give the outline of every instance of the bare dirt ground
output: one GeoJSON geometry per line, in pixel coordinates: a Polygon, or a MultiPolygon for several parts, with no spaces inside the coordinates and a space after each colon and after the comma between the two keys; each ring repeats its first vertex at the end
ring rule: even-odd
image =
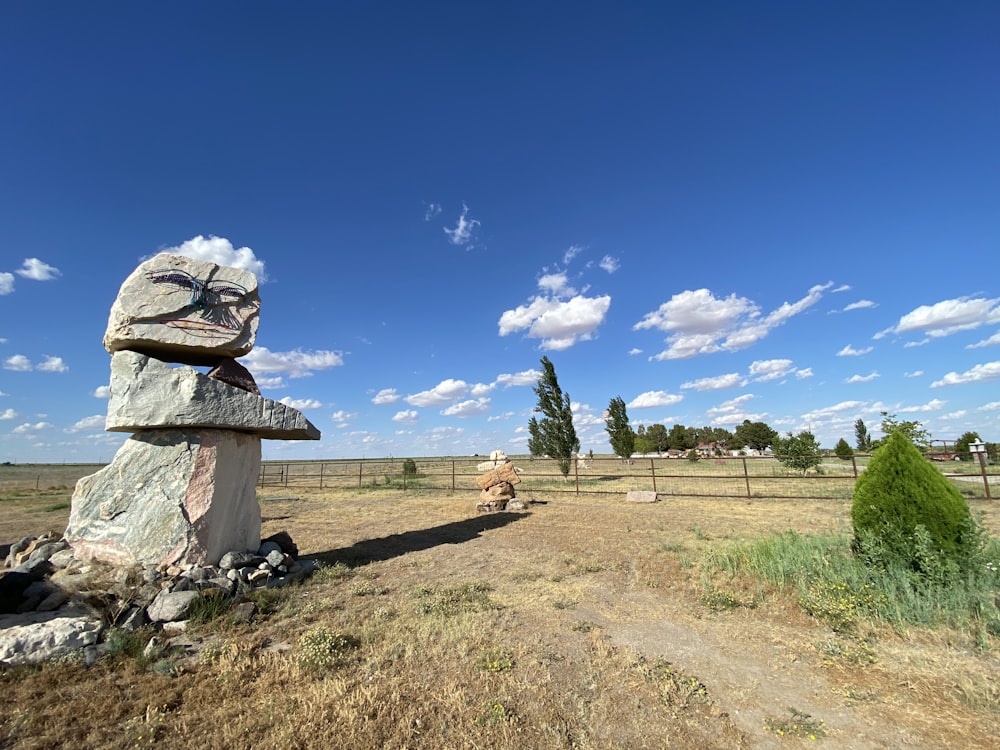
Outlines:
{"type": "MultiPolygon", "coordinates": [[[[324,683],[337,697],[375,695],[381,708],[350,714],[352,724],[391,714],[397,734],[357,733],[351,742],[336,717],[318,720],[320,700],[314,692],[299,698],[277,667],[273,677],[276,691],[295,696],[295,705],[256,736],[252,727],[215,737],[216,746],[239,747],[783,748],[822,745],[838,748],[994,748],[1000,737],[997,640],[984,650],[957,632],[914,629],[901,634],[883,626],[847,640],[801,610],[790,592],[766,591],[760,604],[716,611],[705,605],[699,558],[715,546],[793,529],[803,533],[848,529],[850,504],[839,501],[744,501],[673,498],[649,505],[627,504],[621,496],[549,499],[518,493],[537,502],[525,514],[474,515],[475,497],[395,492],[340,494],[286,490],[262,498],[265,534],[287,529],[304,554],[329,564],[346,563],[379,597],[327,583],[296,589],[290,613],[258,622],[253,638],[291,645],[303,630],[325,619],[359,627],[387,610],[406,608],[415,591],[471,581],[487,581],[502,613],[472,626],[496,629],[489,637],[510,647],[516,667],[498,676],[462,672],[463,657],[448,661],[472,632],[433,631],[424,644],[379,656],[377,645],[349,681],[324,683]],[[518,718],[497,728],[469,721],[460,739],[427,727],[434,719],[452,723],[485,695],[501,694],[518,718]],[[792,709],[824,723],[817,737],[781,735],[767,725],[792,718],[792,709]],[[389,673],[404,663],[411,674],[404,685],[389,673]],[[419,665],[421,648],[441,662],[419,665]]],[[[218,721],[197,704],[226,679],[207,667],[164,681],[126,665],[111,672],[108,667],[0,676],[0,714],[18,712],[18,731],[0,732],[0,748],[58,747],[68,736],[80,747],[136,747],[135,727],[148,727],[150,706],[164,702],[158,718],[168,729],[145,734],[159,747],[208,747],[207,727],[218,721]],[[94,691],[120,700],[101,733],[81,716],[94,691]],[[73,726],[59,735],[42,728],[58,720],[73,726]]],[[[60,510],[5,513],[4,539],[58,525],[60,510]]],[[[1000,531],[1000,513],[990,505],[973,503],[994,535],[1000,531]]]]}

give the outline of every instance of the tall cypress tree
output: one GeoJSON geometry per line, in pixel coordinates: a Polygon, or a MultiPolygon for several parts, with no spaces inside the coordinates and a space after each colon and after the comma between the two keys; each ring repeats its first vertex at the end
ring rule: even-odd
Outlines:
{"type": "Polygon", "coordinates": [[[534,388],[539,401],[534,411],[543,415],[540,420],[532,415],[528,423],[529,434],[528,449],[533,456],[548,456],[556,460],[563,475],[568,475],[573,455],[580,450],[580,443],[573,424],[570,396],[560,388],[553,364],[547,357],[543,356],[541,362],[543,370],[534,388]]]}
{"type": "Polygon", "coordinates": [[[606,422],[606,431],[609,436],[609,441],[615,454],[624,460],[629,459],[635,449],[635,434],[630,424],[624,400],[619,396],[610,400],[606,422]]]}

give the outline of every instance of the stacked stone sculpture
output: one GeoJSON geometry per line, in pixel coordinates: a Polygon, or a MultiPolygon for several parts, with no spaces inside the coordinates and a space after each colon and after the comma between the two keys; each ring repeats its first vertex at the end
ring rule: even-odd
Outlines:
{"type": "Polygon", "coordinates": [[[123,565],[214,565],[229,551],[256,552],[260,546],[261,518],[255,487],[261,460],[261,439],[316,440],[321,433],[297,410],[261,396],[251,374],[234,359],[250,352],[255,342],[260,306],[257,278],[250,272],[163,252],[138,266],[123,284],[110,313],[103,344],[112,357],[107,430],[133,433],[107,467],[78,481],[72,500],[70,517],[65,537],[77,558],[123,565]],[[206,375],[192,366],[212,367],[206,375]]]}
{"type": "Polygon", "coordinates": [[[517,499],[513,485],[521,481],[512,463],[505,457],[505,461],[486,471],[478,477],[477,483],[481,490],[480,498],[477,504],[477,511],[481,513],[509,510],[523,510],[527,507],[523,502],[517,499]]]}

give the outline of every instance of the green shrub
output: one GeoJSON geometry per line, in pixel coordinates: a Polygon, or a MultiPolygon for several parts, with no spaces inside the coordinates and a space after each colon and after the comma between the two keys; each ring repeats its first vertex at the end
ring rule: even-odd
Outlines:
{"type": "Polygon", "coordinates": [[[854,532],[854,547],[872,567],[894,568],[901,567],[936,578],[945,578],[965,570],[977,554],[982,543],[969,509],[961,494],[919,451],[901,432],[892,432],[873,454],[866,469],[857,480],[853,498],[852,517],[854,532]]]}
{"type": "Polygon", "coordinates": [[[418,472],[416,462],[412,458],[408,458],[403,461],[403,476],[416,476],[418,472]]]}

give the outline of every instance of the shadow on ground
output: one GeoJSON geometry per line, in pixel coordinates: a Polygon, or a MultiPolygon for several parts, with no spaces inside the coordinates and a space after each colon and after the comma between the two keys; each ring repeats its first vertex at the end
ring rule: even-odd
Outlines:
{"type": "Polygon", "coordinates": [[[503,527],[527,517],[527,513],[498,512],[424,529],[410,531],[379,538],[360,541],[346,548],[335,549],[303,556],[304,559],[313,559],[326,565],[341,563],[354,567],[377,561],[384,561],[413,552],[425,550],[444,544],[459,544],[479,537],[483,532],[503,527]]]}

